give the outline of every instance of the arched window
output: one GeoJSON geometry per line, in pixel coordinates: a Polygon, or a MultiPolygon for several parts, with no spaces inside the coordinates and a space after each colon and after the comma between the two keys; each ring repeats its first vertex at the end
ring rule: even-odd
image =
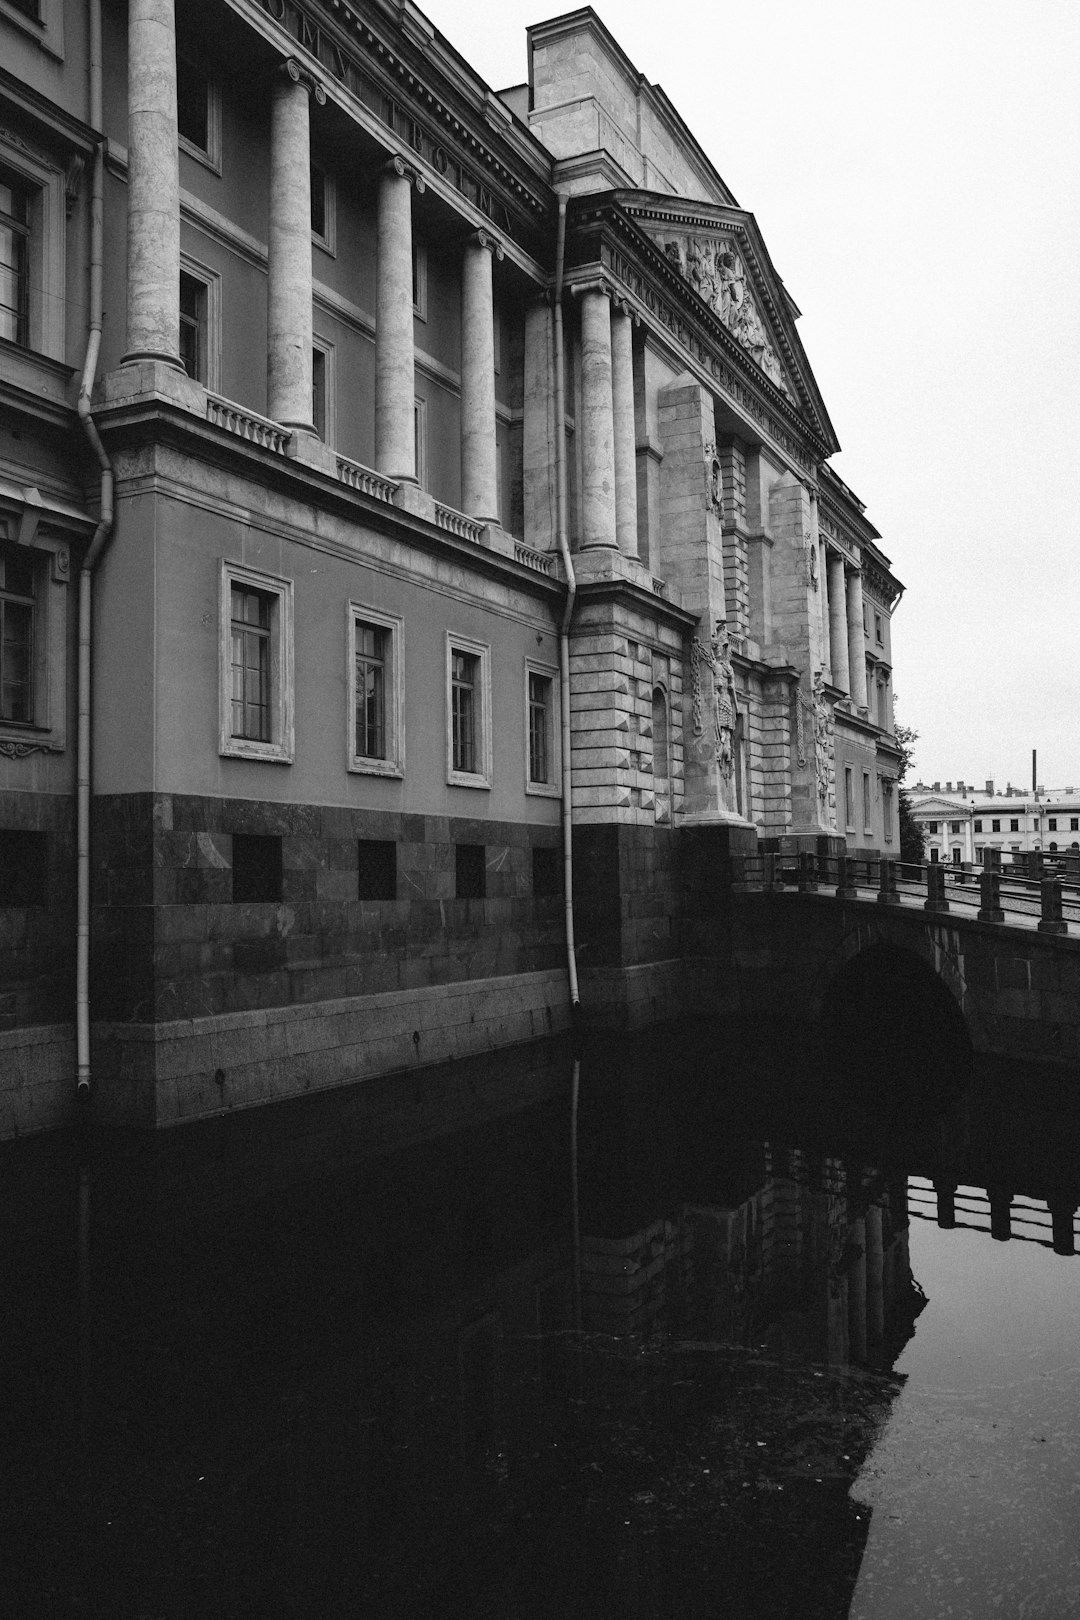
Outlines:
{"type": "Polygon", "coordinates": [[[653,688],[652,703],[653,768],[655,803],[655,817],[658,822],[670,822],[671,814],[669,735],[667,696],[662,686],[653,688]]]}

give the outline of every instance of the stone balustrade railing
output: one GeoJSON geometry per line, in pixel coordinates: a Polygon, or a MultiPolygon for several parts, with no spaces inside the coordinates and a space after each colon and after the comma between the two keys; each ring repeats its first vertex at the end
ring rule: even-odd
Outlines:
{"type": "Polygon", "coordinates": [[[437,526],[458,537],[478,545],[482,543],[484,524],[436,501],[435,506],[435,519],[437,526]]]}
{"type": "Polygon", "coordinates": [[[388,503],[392,503],[399,487],[395,481],[377,473],[370,469],[339,454],[336,459],[337,463],[337,473],[339,480],[349,487],[374,498],[388,503]]]}
{"type": "Polygon", "coordinates": [[[207,421],[250,443],[280,455],[285,455],[291,434],[289,430],[265,417],[220,396],[207,393],[207,421]]]}
{"type": "Polygon", "coordinates": [[[550,575],[554,558],[552,554],[539,551],[516,540],[514,550],[516,561],[537,572],[550,575]]]}

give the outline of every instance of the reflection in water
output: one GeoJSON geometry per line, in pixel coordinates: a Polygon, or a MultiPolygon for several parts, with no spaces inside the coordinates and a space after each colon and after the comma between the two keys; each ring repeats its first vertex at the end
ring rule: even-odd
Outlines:
{"type": "MultiPolygon", "coordinates": [[[[885,1131],[867,1103],[830,1105],[801,1070],[749,1050],[679,1049],[669,1035],[626,1052],[611,1046],[574,1064],[563,1047],[542,1047],[153,1137],[22,1142],[0,1153],[0,1269],[5,1309],[0,1335],[0,1507],[6,1612],[29,1616],[264,1616],[679,1617],[846,1616],[872,1620],[936,1613],[926,1587],[908,1592],[895,1573],[955,1531],[956,1471],[919,1502],[918,1447],[931,1449],[945,1370],[988,1425],[1007,1359],[986,1371],[987,1347],[1017,1338],[1001,1328],[1001,1295],[963,1282],[986,1271],[985,1257],[948,1274],[923,1243],[979,1246],[1030,1279],[1023,1316],[1055,1322],[1077,1342],[1068,1308],[1046,1313],[1040,1290],[1075,1300],[1071,1253],[1075,1132],[1042,1115],[1002,1122],[953,1098],[946,1113],[890,1114],[885,1131]],[[943,1349],[937,1324],[960,1302],[943,1349]]],[[[960,1554],[956,1579],[990,1602],[960,1554]]],[[[1072,1391],[1067,1355],[1053,1387],[1072,1391]]],[[[1053,1590],[1068,1586],[1062,1551],[1053,1590]]]]}

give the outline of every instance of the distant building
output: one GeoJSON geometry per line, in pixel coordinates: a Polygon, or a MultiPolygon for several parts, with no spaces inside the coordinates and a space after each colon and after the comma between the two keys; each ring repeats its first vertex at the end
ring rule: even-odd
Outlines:
{"type": "Polygon", "coordinates": [[[985,848],[997,849],[1006,856],[1034,851],[1080,853],[1080,794],[1073,788],[1025,793],[1008,785],[1004,791],[995,793],[989,780],[983,792],[974,792],[958,781],[954,792],[952,782],[932,784],[917,783],[909,793],[912,815],[923,830],[927,857],[959,864],[966,862],[981,864],[985,848]]]}
{"type": "Polygon", "coordinates": [[[529,30],[529,84],[495,94],[408,0],[160,0],[13,0],[0,6],[0,606],[3,640],[0,765],[0,1061],[19,1084],[0,1091],[0,1136],[62,1118],[77,1065],[108,1119],[164,1124],[561,1030],[570,1017],[563,916],[562,805],[572,814],[581,999],[591,1018],[633,1024],[685,1005],[684,920],[700,889],[685,872],[726,871],[730,851],[779,846],[877,851],[898,846],[890,620],[902,590],[861,503],[827,465],[839,445],[797,332],[797,311],[759,232],[663,93],[642,76],[589,8],[529,30]]]}

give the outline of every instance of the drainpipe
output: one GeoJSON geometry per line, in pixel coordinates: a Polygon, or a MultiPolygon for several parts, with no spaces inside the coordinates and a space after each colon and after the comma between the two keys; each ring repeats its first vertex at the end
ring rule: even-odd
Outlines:
{"type": "Polygon", "coordinates": [[[101,0],[89,0],[89,32],[90,123],[98,136],[94,154],[91,205],[89,332],[77,407],[78,417],[100,469],[100,504],[98,524],[82,563],[79,578],[78,621],[77,826],[76,1042],[78,1095],[88,1098],[90,1085],[89,949],[90,937],[90,889],[89,856],[91,708],[91,573],[106,543],[113,524],[113,472],[89,408],[96,375],[102,332],[103,308],[103,236],[104,138],[102,134],[102,75],[101,0]]]}
{"type": "Polygon", "coordinates": [[[567,199],[563,193],[558,199],[558,213],[554,297],[555,390],[557,497],[557,542],[567,581],[567,592],[561,624],[559,641],[562,774],[562,823],[564,858],[564,899],[565,931],[572,1025],[576,1025],[580,1003],[574,934],[570,684],[569,661],[569,630],[576,597],[576,578],[569,548],[565,427],[565,378],[562,297],[567,199]]]}

